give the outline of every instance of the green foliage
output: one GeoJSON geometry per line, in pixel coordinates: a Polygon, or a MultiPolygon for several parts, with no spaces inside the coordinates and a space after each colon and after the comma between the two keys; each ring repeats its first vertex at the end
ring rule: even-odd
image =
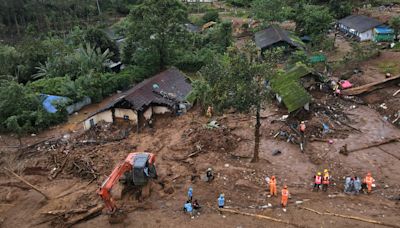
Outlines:
{"type": "MultiPolygon", "coordinates": [[[[183,25],[187,20],[187,14],[186,9],[179,0],[144,0],[142,4],[137,5],[132,8],[130,15],[130,20],[129,37],[127,47],[124,51],[124,59],[131,62],[136,61],[139,65],[140,63],[132,56],[137,55],[136,52],[144,52],[152,58],[150,59],[156,61],[154,66],[161,69],[168,65],[174,57],[175,46],[182,46],[185,42],[185,37],[184,33],[187,33],[183,25]]],[[[140,54],[138,55],[144,57],[140,54]]]]}
{"type": "Polygon", "coordinates": [[[297,50],[293,52],[292,53],[288,60],[288,64],[290,67],[294,65],[299,62],[305,64],[305,65],[309,65],[310,64],[309,59],[307,53],[303,50],[297,50]]]}
{"type": "Polygon", "coordinates": [[[392,17],[389,22],[389,25],[394,29],[396,36],[396,40],[397,38],[397,37],[400,33],[400,16],[394,16],[396,17],[392,17]]]}
{"type": "Polygon", "coordinates": [[[290,16],[292,10],[284,1],[278,0],[271,0],[267,1],[263,0],[256,0],[252,2],[251,6],[252,14],[258,19],[262,19],[268,21],[278,21],[280,22],[288,19],[290,16]]]}
{"type": "Polygon", "coordinates": [[[203,42],[203,46],[205,46],[212,49],[218,51],[216,52],[222,53],[230,46],[233,40],[232,35],[232,25],[229,21],[225,21],[208,30],[204,38],[203,42]]]}
{"type": "Polygon", "coordinates": [[[217,53],[211,49],[209,48],[201,48],[203,49],[195,50],[182,50],[183,53],[180,54],[178,59],[174,62],[174,66],[175,66],[179,69],[185,71],[195,72],[205,65],[210,63],[214,59],[213,58],[217,53]]]}
{"type": "Polygon", "coordinates": [[[330,27],[332,22],[333,22],[333,18],[328,8],[324,6],[312,5],[304,5],[301,10],[299,10],[295,18],[296,25],[296,29],[302,34],[309,35],[313,37],[326,33],[330,27]]]}
{"type": "Polygon", "coordinates": [[[340,19],[345,17],[351,14],[353,6],[351,1],[343,0],[330,0],[328,5],[331,11],[335,17],[336,18],[340,19]]]}
{"type": "Polygon", "coordinates": [[[227,4],[228,3],[234,6],[243,7],[249,7],[251,4],[252,0],[227,0],[227,4]]]}
{"type": "Polygon", "coordinates": [[[70,98],[71,99],[76,102],[76,101],[80,101],[84,96],[83,91],[78,88],[74,82],[68,77],[56,77],[54,78],[46,78],[38,80],[28,84],[27,86],[37,93],[40,93],[52,95],[56,95],[70,98]]]}
{"type": "Polygon", "coordinates": [[[209,10],[211,11],[207,11],[203,16],[202,19],[203,23],[206,23],[211,21],[218,22],[219,22],[219,16],[218,11],[214,10],[209,10]]]}
{"type": "Polygon", "coordinates": [[[66,116],[65,110],[55,114],[48,114],[43,108],[38,95],[34,93],[29,88],[17,83],[13,81],[0,81],[0,131],[6,131],[16,133],[19,137],[23,134],[30,132],[34,132],[38,131],[65,120],[66,116]]]}
{"type": "Polygon", "coordinates": [[[107,50],[109,50],[111,58],[114,62],[119,60],[119,50],[115,42],[114,42],[108,37],[106,33],[101,30],[97,28],[92,28],[87,30],[85,36],[84,35],[84,40],[86,43],[90,43],[92,47],[99,48],[103,53],[107,50]]]}
{"type": "Polygon", "coordinates": [[[0,45],[0,75],[11,75],[15,76],[16,75],[17,67],[19,63],[20,59],[20,53],[13,47],[5,45],[0,45]]]}

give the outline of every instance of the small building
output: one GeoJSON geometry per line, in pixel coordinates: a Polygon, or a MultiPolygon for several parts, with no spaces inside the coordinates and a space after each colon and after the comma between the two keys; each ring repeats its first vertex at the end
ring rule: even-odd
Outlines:
{"type": "Polygon", "coordinates": [[[386,26],[381,26],[374,28],[373,33],[373,40],[376,42],[393,42],[395,38],[395,34],[394,30],[386,26]]]}
{"type": "Polygon", "coordinates": [[[255,33],[254,39],[257,47],[258,48],[262,51],[264,51],[269,48],[278,47],[288,47],[293,49],[302,48],[302,43],[300,39],[298,39],[287,31],[279,27],[280,26],[271,25],[265,29],[255,33]]]}
{"type": "Polygon", "coordinates": [[[166,113],[177,114],[184,112],[189,108],[189,104],[186,101],[186,97],[192,89],[191,85],[184,74],[175,68],[171,68],[145,80],[123,94],[123,95],[112,101],[104,107],[91,115],[84,121],[84,128],[85,130],[89,129],[97,123],[101,121],[109,122],[113,122],[118,119],[128,121],[139,128],[141,127],[142,123],[148,122],[152,119],[154,114],[162,114],[166,113]]]}
{"type": "Polygon", "coordinates": [[[360,41],[364,41],[373,40],[374,35],[373,30],[377,27],[383,24],[383,23],[373,18],[368,17],[363,15],[351,15],[342,19],[337,22],[337,26],[338,30],[344,33],[357,38],[360,41]]]}

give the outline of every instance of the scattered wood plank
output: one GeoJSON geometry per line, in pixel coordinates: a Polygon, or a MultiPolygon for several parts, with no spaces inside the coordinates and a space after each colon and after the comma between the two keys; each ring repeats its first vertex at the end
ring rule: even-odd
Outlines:
{"type": "Polygon", "coordinates": [[[349,219],[365,222],[369,223],[374,224],[396,228],[400,228],[400,225],[389,224],[384,222],[368,219],[358,217],[354,216],[345,215],[333,213],[328,211],[326,212],[320,212],[313,209],[301,206],[299,206],[297,207],[314,213],[315,213],[319,215],[326,215],[339,217],[349,219]]]}
{"type": "Polygon", "coordinates": [[[371,148],[376,147],[387,144],[398,142],[400,141],[400,138],[393,138],[395,139],[391,139],[385,140],[381,142],[374,143],[370,145],[364,147],[348,150],[348,153],[355,152],[362,150],[363,150],[371,148]]]}
{"type": "Polygon", "coordinates": [[[342,92],[343,95],[350,96],[359,95],[365,93],[371,92],[375,90],[383,88],[389,85],[398,81],[400,81],[400,75],[393,77],[382,80],[382,81],[370,83],[368,84],[353,88],[344,90],[342,92]]]}
{"type": "Polygon", "coordinates": [[[86,214],[80,215],[72,219],[65,224],[67,225],[65,226],[70,227],[74,225],[83,221],[85,221],[93,218],[96,217],[101,214],[101,212],[104,206],[102,205],[97,205],[97,206],[89,210],[88,211],[86,214]]]}
{"type": "Polygon", "coordinates": [[[396,91],[393,95],[394,98],[396,95],[400,93],[400,89],[396,91]]]}
{"type": "Polygon", "coordinates": [[[306,227],[295,223],[283,220],[274,218],[273,217],[269,217],[264,215],[255,214],[243,212],[236,210],[221,208],[217,209],[222,212],[228,212],[230,213],[243,215],[257,218],[262,219],[263,219],[280,223],[286,224],[287,225],[291,225],[295,227],[306,227]]]}
{"type": "Polygon", "coordinates": [[[39,193],[44,196],[47,200],[52,198],[50,197],[45,193],[37,187],[33,185],[23,178],[11,170],[7,168],[3,168],[10,173],[15,177],[27,185],[31,187],[31,188],[39,193]]]}

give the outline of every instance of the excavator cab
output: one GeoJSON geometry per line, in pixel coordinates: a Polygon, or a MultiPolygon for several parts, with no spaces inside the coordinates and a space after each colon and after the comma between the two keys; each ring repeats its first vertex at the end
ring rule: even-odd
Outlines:
{"type": "Polygon", "coordinates": [[[144,154],[139,154],[134,157],[133,166],[133,168],[132,173],[133,171],[132,180],[134,185],[137,186],[141,186],[146,184],[149,180],[157,177],[156,169],[154,163],[153,164],[149,157],[150,155],[146,153],[142,153],[144,154]]]}

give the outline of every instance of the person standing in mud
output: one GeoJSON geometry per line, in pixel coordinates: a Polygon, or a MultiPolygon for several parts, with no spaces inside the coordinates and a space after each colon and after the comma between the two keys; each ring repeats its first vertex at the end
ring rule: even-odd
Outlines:
{"type": "Polygon", "coordinates": [[[187,195],[188,193],[188,201],[191,202],[192,202],[193,192],[193,191],[192,187],[189,187],[188,191],[187,195]]]}
{"type": "Polygon", "coordinates": [[[284,212],[286,212],[286,208],[289,196],[289,193],[287,185],[284,185],[284,186],[281,192],[281,204],[284,212]]]}
{"type": "Polygon", "coordinates": [[[321,172],[318,172],[317,175],[314,176],[314,184],[313,191],[319,191],[322,181],[322,179],[321,172]]]}

